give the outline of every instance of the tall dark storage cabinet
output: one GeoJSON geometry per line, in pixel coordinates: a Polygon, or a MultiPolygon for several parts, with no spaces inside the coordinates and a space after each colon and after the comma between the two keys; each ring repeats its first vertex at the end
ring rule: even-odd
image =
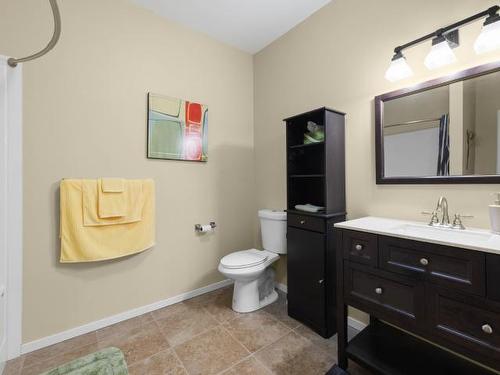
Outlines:
{"type": "Polygon", "coordinates": [[[286,124],[287,154],[287,217],[288,221],[287,236],[288,298],[288,314],[311,328],[324,337],[329,337],[336,333],[335,304],[336,299],[335,244],[333,237],[333,224],[345,220],[345,146],[344,142],[345,114],[328,108],[322,108],[285,119],[286,124]],[[304,144],[304,135],[307,131],[308,121],[324,126],[325,137],[323,142],[308,144],[304,144]],[[326,207],[323,213],[309,213],[295,209],[296,204],[308,204],[326,207]]]}

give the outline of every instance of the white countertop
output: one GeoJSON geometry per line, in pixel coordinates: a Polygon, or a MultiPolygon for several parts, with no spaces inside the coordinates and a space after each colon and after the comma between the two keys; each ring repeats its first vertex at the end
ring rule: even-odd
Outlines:
{"type": "Polygon", "coordinates": [[[472,228],[468,228],[464,230],[441,227],[432,227],[423,222],[417,222],[393,219],[374,217],[365,217],[356,219],[334,224],[339,228],[371,233],[426,242],[449,246],[457,247],[500,255],[500,235],[495,234],[488,230],[472,228]]]}

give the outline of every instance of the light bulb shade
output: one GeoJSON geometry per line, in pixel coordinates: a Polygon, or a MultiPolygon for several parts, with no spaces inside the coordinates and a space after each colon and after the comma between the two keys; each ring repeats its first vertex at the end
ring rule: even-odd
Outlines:
{"type": "Polygon", "coordinates": [[[385,74],[385,78],[389,81],[393,82],[407,78],[413,75],[413,72],[411,68],[407,63],[405,57],[401,54],[397,54],[392,60],[388,69],[385,74]]]}
{"type": "Polygon", "coordinates": [[[497,20],[490,23],[485,23],[480,34],[476,40],[474,44],[474,49],[477,54],[480,54],[500,49],[500,17],[496,16],[497,20]]]}
{"type": "Polygon", "coordinates": [[[439,42],[433,42],[431,49],[424,61],[424,65],[431,70],[439,68],[453,63],[457,61],[456,57],[451,48],[447,40],[443,36],[439,42]]]}

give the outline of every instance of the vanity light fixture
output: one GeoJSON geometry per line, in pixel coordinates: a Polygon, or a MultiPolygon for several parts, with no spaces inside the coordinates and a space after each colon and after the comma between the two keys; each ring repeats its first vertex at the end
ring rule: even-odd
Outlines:
{"type": "Polygon", "coordinates": [[[457,61],[456,55],[451,50],[459,45],[459,29],[464,26],[472,22],[482,18],[486,18],[481,32],[474,44],[474,49],[478,54],[492,51],[500,48],[500,15],[498,14],[500,6],[492,6],[486,10],[469,17],[450,25],[439,29],[434,32],[395,48],[393,57],[390,65],[385,75],[386,80],[393,82],[410,77],[413,73],[402,52],[406,49],[431,39],[432,43],[431,49],[424,61],[424,65],[429,69],[436,69],[457,61]]]}
{"type": "Polygon", "coordinates": [[[476,40],[474,44],[474,49],[477,54],[480,54],[500,49],[500,15],[494,14],[487,17],[483,25],[482,31],[476,40]]]}
{"type": "Polygon", "coordinates": [[[385,74],[385,78],[390,81],[393,82],[412,76],[413,72],[411,68],[406,61],[406,59],[401,52],[397,52],[393,57],[390,65],[385,74]]]}
{"type": "MultiPolygon", "coordinates": [[[[424,61],[424,65],[431,70],[439,68],[453,63],[457,61],[456,57],[451,48],[458,46],[458,42],[454,42],[450,40],[447,36],[440,35],[432,40],[432,46],[430,51],[426,57],[424,61]]],[[[449,34],[455,34],[458,40],[458,29],[449,34]]]]}

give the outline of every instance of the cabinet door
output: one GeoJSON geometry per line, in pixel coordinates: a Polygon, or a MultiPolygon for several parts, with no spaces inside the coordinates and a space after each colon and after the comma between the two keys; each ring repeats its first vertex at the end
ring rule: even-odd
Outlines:
{"type": "Polygon", "coordinates": [[[320,233],[300,229],[291,227],[288,227],[287,236],[287,244],[288,248],[287,252],[288,282],[288,308],[290,316],[308,325],[323,335],[326,335],[325,278],[325,235],[320,233]]]}

